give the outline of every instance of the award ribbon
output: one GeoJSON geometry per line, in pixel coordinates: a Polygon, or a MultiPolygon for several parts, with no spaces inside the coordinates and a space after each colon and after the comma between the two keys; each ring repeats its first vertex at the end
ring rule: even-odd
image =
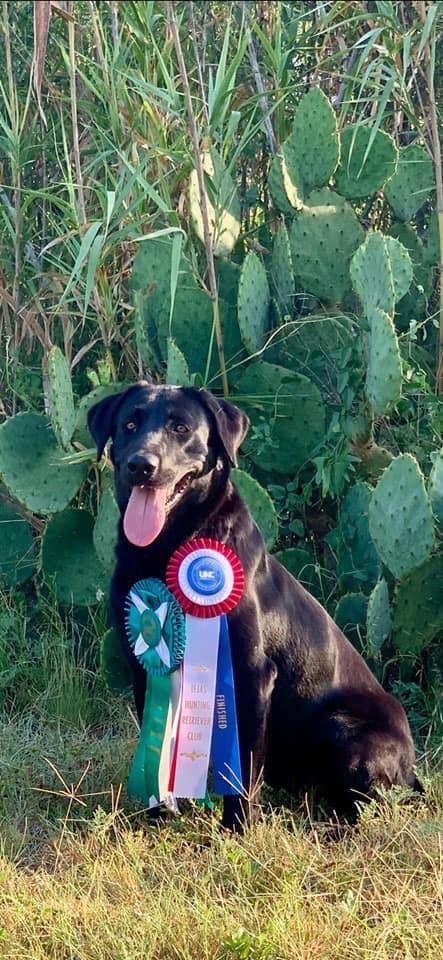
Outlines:
{"type": "Polygon", "coordinates": [[[225,545],[213,539],[197,539],[176,550],[169,563],[166,575],[166,583],[186,613],[186,648],[183,665],[183,693],[176,745],[169,784],[170,791],[176,797],[200,799],[206,797],[209,762],[212,757],[215,790],[221,794],[242,793],[242,785],[234,684],[227,615],[240,601],[244,588],[244,573],[239,560],[233,551],[225,545]]]}

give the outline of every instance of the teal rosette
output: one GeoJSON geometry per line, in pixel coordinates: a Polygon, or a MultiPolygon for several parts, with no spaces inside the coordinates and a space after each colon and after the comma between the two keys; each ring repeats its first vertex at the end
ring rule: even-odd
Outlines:
{"type": "Polygon", "coordinates": [[[182,609],[174,596],[161,581],[151,578],[138,582],[132,587],[126,600],[125,614],[127,635],[132,649],[139,662],[147,673],[147,682],[143,718],[139,742],[130,771],[128,782],[128,795],[142,801],[145,806],[153,807],[170,799],[170,775],[179,708],[181,680],[179,668],[185,653],[186,634],[185,619],[182,609]]]}
{"type": "Polygon", "coordinates": [[[177,669],[184,657],[186,637],[184,614],[176,598],[160,580],[152,578],[139,581],[132,587],[126,601],[126,626],[128,638],[135,655],[143,667],[149,674],[158,676],[170,673],[177,669]]]}

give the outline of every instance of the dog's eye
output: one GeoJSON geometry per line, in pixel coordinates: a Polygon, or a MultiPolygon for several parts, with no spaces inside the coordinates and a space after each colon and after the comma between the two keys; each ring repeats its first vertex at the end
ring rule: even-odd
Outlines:
{"type": "Polygon", "coordinates": [[[133,421],[128,421],[125,425],[125,427],[126,431],[131,432],[135,431],[136,429],[136,423],[133,421]]]}
{"type": "Polygon", "coordinates": [[[184,434],[189,432],[189,427],[186,425],[182,423],[178,423],[173,426],[174,433],[175,432],[180,434],[184,434]]]}

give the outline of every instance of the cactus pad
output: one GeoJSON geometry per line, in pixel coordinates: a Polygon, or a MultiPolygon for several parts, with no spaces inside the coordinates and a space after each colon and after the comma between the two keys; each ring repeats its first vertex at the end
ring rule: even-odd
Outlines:
{"type": "Polygon", "coordinates": [[[375,547],[369,532],[369,507],[371,496],[371,489],[365,482],[357,482],[348,489],[340,505],[337,550],[337,572],[341,588],[350,591],[357,589],[369,593],[381,574],[381,563],[375,547]]]}
{"type": "Polygon", "coordinates": [[[349,593],[340,598],[335,610],[334,619],[337,625],[359,651],[363,651],[366,632],[368,598],[361,593],[349,593]]]}
{"type": "MultiPolygon", "coordinates": [[[[353,335],[353,323],[350,318],[342,314],[331,316],[320,314],[308,314],[295,321],[286,322],[275,336],[265,354],[265,359],[302,373],[318,385],[324,400],[330,403],[336,403],[338,384],[343,375],[344,356],[349,356],[349,352],[360,346],[361,339],[353,335]]],[[[353,377],[357,374],[358,363],[353,365],[353,377]]]]}
{"type": "Polygon", "coordinates": [[[189,385],[191,381],[189,370],[185,357],[173,339],[168,338],[167,347],[167,360],[166,383],[179,386],[189,385]]]}
{"type": "Polygon", "coordinates": [[[432,509],[435,517],[440,526],[443,528],[443,448],[436,455],[429,479],[429,495],[432,509]]]}
{"type": "Polygon", "coordinates": [[[247,505],[253,518],[261,532],[268,549],[272,548],[278,536],[278,521],[276,511],[272,500],[267,491],[252,477],[245,471],[238,469],[232,469],[230,476],[239,494],[247,505]]]}
{"type": "Polygon", "coordinates": [[[399,301],[396,306],[396,323],[402,330],[408,328],[410,319],[420,320],[425,318],[428,301],[432,291],[433,281],[433,269],[426,261],[426,252],[423,244],[416,232],[410,225],[396,220],[389,229],[389,235],[398,240],[407,251],[411,260],[413,271],[413,279],[409,290],[399,301]]]}
{"type": "Polygon", "coordinates": [[[393,177],[386,185],[384,192],[386,198],[398,219],[405,221],[411,220],[426,201],[434,185],[434,172],[432,160],[424,149],[418,145],[412,144],[400,150],[397,169],[393,177]]]}
{"type": "Polygon", "coordinates": [[[64,509],[76,494],[88,471],[86,463],[69,464],[63,461],[67,453],[57,445],[55,436],[46,417],[32,412],[19,414],[8,419],[0,428],[0,474],[5,485],[13,497],[30,510],[38,514],[52,514],[64,509]]]}
{"type": "Polygon", "coordinates": [[[373,492],[369,508],[369,527],[371,536],[382,560],[397,579],[406,576],[427,559],[434,545],[434,536],[432,512],[424,484],[423,476],[415,459],[410,454],[404,454],[395,458],[383,474],[373,492]]]}
{"type": "Polygon", "coordinates": [[[151,301],[149,297],[139,290],[134,291],[134,311],[133,320],[137,349],[146,369],[159,369],[161,365],[162,359],[155,320],[155,312],[152,307],[151,301]]]}
{"type": "MultiPolygon", "coordinates": [[[[287,216],[291,218],[294,214],[294,208],[289,201],[287,197],[283,172],[283,155],[280,153],[274,156],[270,168],[268,178],[268,187],[275,207],[287,216]]],[[[302,206],[300,201],[299,206],[302,206]]]]}
{"type": "Polygon", "coordinates": [[[75,426],[76,417],[72,389],[71,377],[67,361],[59,347],[55,346],[50,350],[48,357],[48,371],[50,392],[51,422],[58,442],[64,449],[69,449],[75,426]]]}
{"type": "Polygon", "coordinates": [[[390,636],[391,630],[391,619],[388,588],[385,580],[381,579],[375,586],[369,597],[367,612],[367,642],[370,654],[373,656],[378,656],[386,639],[390,636]]]}
{"type": "MultiPolygon", "coordinates": [[[[141,338],[139,332],[138,342],[143,344],[149,360],[149,350],[154,330],[156,334],[158,347],[162,360],[167,361],[167,343],[170,336],[186,359],[190,373],[204,374],[211,342],[213,319],[212,303],[208,295],[197,283],[188,260],[182,254],[175,295],[173,315],[170,324],[172,238],[151,240],[140,246],[134,261],[132,284],[138,305],[138,313],[144,326],[141,338]]],[[[218,369],[217,351],[214,344],[212,351],[213,364],[212,369],[218,369]]]]}
{"type": "Polygon", "coordinates": [[[402,381],[402,368],[398,341],[393,322],[390,316],[382,310],[374,307],[370,311],[368,316],[370,327],[368,346],[368,361],[366,381],[366,394],[374,414],[379,417],[385,414],[400,400],[402,381]]]}
{"type": "MultiPolygon", "coordinates": [[[[230,175],[216,151],[213,148],[203,154],[202,161],[205,174],[210,183],[210,188],[207,192],[208,200],[208,215],[210,232],[215,256],[227,256],[232,252],[240,231],[240,203],[236,186],[230,175]]],[[[197,173],[195,169],[191,174],[189,192],[189,209],[191,222],[198,237],[204,243],[203,220],[201,210],[197,173]]]]}
{"type": "MultiPolygon", "coordinates": [[[[218,289],[220,318],[224,345],[224,350],[228,368],[231,362],[236,363],[246,355],[239,328],[237,314],[238,291],[241,273],[240,267],[232,261],[218,259],[215,263],[216,276],[218,289]]],[[[218,353],[214,360],[214,365],[210,372],[212,377],[219,369],[218,353]]]]}
{"type": "Polygon", "coordinates": [[[432,557],[398,584],[394,600],[393,623],[393,644],[401,654],[415,657],[443,631],[443,607],[442,603],[443,589],[443,555],[432,557]]]}
{"type": "Polygon", "coordinates": [[[283,314],[292,314],[294,306],[294,297],[295,291],[291,253],[288,233],[285,225],[281,225],[278,230],[274,238],[272,252],[271,272],[272,274],[272,284],[274,289],[276,301],[283,314]]]}
{"type": "Polygon", "coordinates": [[[310,194],[307,204],[291,225],[289,234],[295,278],[306,293],[310,293],[328,303],[337,303],[343,300],[350,287],[349,265],[353,254],[364,238],[364,232],[352,208],[337,194],[325,188],[310,194]]]}
{"type": "Polygon", "coordinates": [[[268,328],[269,320],[270,293],[265,269],[257,254],[251,251],[247,254],[242,267],[238,296],[238,322],[243,342],[249,354],[254,354],[262,348],[268,328]]]}
{"type": "Polygon", "coordinates": [[[325,434],[325,408],[318,389],[308,378],[279,366],[262,361],[250,365],[240,377],[238,386],[239,402],[250,415],[256,437],[246,441],[244,449],[262,469],[284,473],[289,473],[300,468],[311,458],[325,434]],[[262,428],[266,430],[264,442],[259,435],[262,428]]]}
{"type": "Polygon", "coordinates": [[[283,148],[284,154],[290,146],[289,156],[295,158],[304,191],[308,194],[313,189],[325,186],[334,173],[339,157],[339,148],[336,115],[328,99],[319,87],[314,87],[302,99],[297,108],[291,133],[283,148]]]}
{"type": "Polygon", "coordinates": [[[31,528],[27,521],[8,504],[0,501],[0,584],[3,580],[7,587],[14,587],[26,581],[35,572],[34,545],[31,528]]]}
{"type": "Polygon", "coordinates": [[[93,542],[94,519],[87,511],[69,508],[51,519],[47,526],[43,537],[41,562],[43,574],[48,583],[54,586],[57,599],[62,605],[68,606],[72,604],[82,606],[94,605],[104,596],[108,586],[108,581],[97,558],[93,542]]]}
{"type": "Polygon", "coordinates": [[[111,488],[108,488],[103,491],[93,531],[93,541],[97,556],[107,574],[111,574],[115,563],[115,548],[117,541],[118,525],[120,517],[120,512],[117,505],[114,494],[111,488]]]}
{"type": "Polygon", "coordinates": [[[137,300],[139,323],[143,326],[147,349],[149,349],[155,336],[157,343],[153,347],[157,346],[162,357],[166,360],[166,343],[169,332],[169,320],[171,300],[171,273],[172,239],[168,237],[162,237],[141,243],[134,259],[131,285],[133,290],[137,295],[137,300]]]}
{"type": "Polygon", "coordinates": [[[403,297],[409,289],[413,275],[412,264],[408,252],[399,241],[376,231],[368,234],[364,242],[355,253],[351,262],[350,272],[353,286],[367,313],[374,307],[389,313],[393,313],[395,303],[403,297]]]}
{"type": "Polygon", "coordinates": [[[377,191],[392,177],[395,172],[398,154],[397,149],[391,137],[379,129],[376,133],[368,153],[367,152],[372,132],[370,128],[355,124],[346,126],[341,134],[341,151],[340,162],[335,175],[336,185],[338,192],[348,199],[357,199],[371,196],[377,191]]]}

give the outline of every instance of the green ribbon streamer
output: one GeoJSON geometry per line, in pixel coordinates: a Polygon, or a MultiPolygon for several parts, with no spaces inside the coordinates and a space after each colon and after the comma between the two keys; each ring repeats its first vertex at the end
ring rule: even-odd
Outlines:
{"type": "Polygon", "coordinates": [[[139,741],[133,760],[127,787],[128,795],[142,800],[149,806],[152,796],[159,800],[159,770],[161,755],[171,696],[171,683],[169,675],[153,676],[148,675],[142,724],[139,741]]]}
{"type": "Polygon", "coordinates": [[[171,700],[171,675],[179,666],[184,656],[185,644],[185,618],[177,600],[161,581],[151,578],[136,583],[131,590],[126,602],[126,626],[129,640],[136,657],[147,672],[147,680],[143,718],[138,745],[133,760],[127,785],[128,795],[141,801],[148,807],[160,802],[160,765],[171,700]]]}

